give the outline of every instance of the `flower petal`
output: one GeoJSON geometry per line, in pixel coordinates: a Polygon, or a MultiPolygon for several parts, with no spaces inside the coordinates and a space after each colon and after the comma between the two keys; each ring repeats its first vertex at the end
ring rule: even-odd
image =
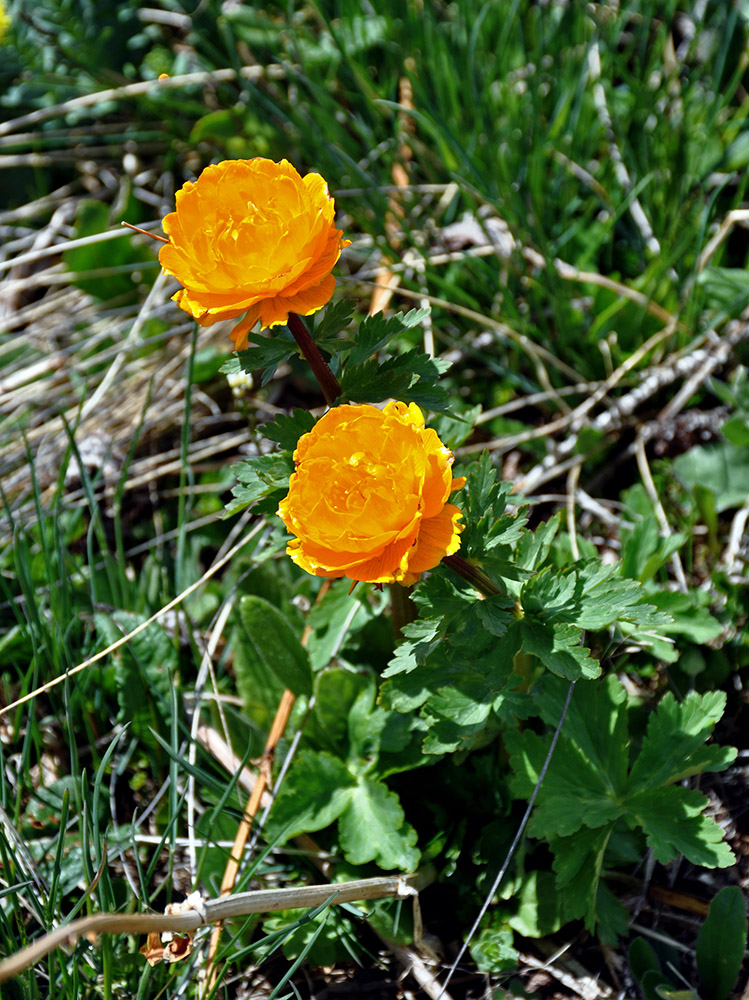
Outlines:
{"type": "Polygon", "coordinates": [[[187,182],[175,197],[176,210],[165,217],[162,225],[170,240],[158,252],[163,271],[175,277],[183,287],[175,301],[203,325],[246,315],[231,336],[239,349],[247,345],[247,333],[259,319],[262,328],[286,322],[290,311],[308,315],[322,308],[332,296],[336,282],[331,273],[343,247],[349,244],[334,224],[335,206],[323,177],[313,173],[302,178],[290,162],[257,158],[249,160],[229,160],[206,167],[196,182],[187,182]]]}
{"type": "Polygon", "coordinates": [[[454,554],[460,547],[460,534],[464,526],[458,523],[463,513],[452,504],[446,504],[436,516],[422,520],[417,540],[408,558],[408,573],[420,573],[435,567],[444,556],[454,554]]]}
{"type": "Polygon", "coordinates": [[[296,471],[290,479],[289,492],[279,505],[278,513],[293,536],[286,551],[297,565],[314,575],[377,582],[415,583],[421,572],[435,567],[444,556],[459,549],[462,512],[445,501],[452,489],[460,489],[465,481],[451,476],[453,457],[433,430],[425,429],[423,415],[416,405],[391,401],[382,408],[345,404],[329,410],[308,433],[300,437],[294,455],[296,471]]]}

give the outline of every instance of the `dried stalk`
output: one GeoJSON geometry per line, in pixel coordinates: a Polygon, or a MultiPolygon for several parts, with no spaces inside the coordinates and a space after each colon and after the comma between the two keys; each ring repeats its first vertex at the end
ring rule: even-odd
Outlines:
{"type": "Polygon", "coordinates": [[[228,563],[264,526],[264,522],[261,521],[227,553],[210,567],[201,577],[153,615],[116,641],[86,660],[6,706],[0,706],[0,717],[9,713],[19,706],[50,690],[116,650],[177,606],[228,563]]]}
{"type": "MultiPolygon", "coordinates": [[[[233,847],[223,875],[220,892],[223,898],[232,892],[248,838],[267,789],[272,784],[272,767],[276,748],[286,729],[296,698],[293,692],[287,688],[281,698],[266,743],[263,754],[258,764],[258,777],[251,792],[238,828],[233,847]]],[[[219,922],[213,927],[208,954],[208,971],[206,992],[209,992],[216,975],[214,964],[223,924],[219,922]]],[[[330,580],[324,580],[316,599],[316,604],[323,600],[331,585],[330,580]]],[[[301,640],[301,645],[305,647],[313,630],[307,625],[301,640]]]]}
{"type": "Polygon", "coordinates": [[[189,932],[214,922],[256,913],[320,906],[329,901],[332,905],[390,897],[407,898],[427,885],[435,878],[432,870],[427,869],[410,875],[385,876],[336,884],[250,891],[216,899],[205,899],[182,912],[169,914],[98,914],[77,919],[48,933],[32,944],[0,962],[0,982],[4,982],[30,967],[61,946],[74,944],[82,935],[93,941],[99,934],[145,934],[149,932],[189,932]]]}

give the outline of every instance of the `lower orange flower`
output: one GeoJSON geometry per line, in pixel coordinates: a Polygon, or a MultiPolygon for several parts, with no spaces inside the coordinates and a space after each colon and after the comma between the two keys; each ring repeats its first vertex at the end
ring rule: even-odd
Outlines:
{"type": "Polygon", "coordinates": [[[408,585],[417,581],[421,573],[436,566],[444,556],[454,554],[460,547],[461,510],[446,501],[452,491],[464,487],[465,478],[452,478],[453,456],[434,430],[425,428],[423,415],[417,405],[391,401],[381,410],[369,405],[342,405],[328,411],[310,432],[300,438],[294,456],[297,471],[291,476],[288,495],[280,502],[278,513],[293,537],[286,551],[302,569],[316,576],[408,585]]]}

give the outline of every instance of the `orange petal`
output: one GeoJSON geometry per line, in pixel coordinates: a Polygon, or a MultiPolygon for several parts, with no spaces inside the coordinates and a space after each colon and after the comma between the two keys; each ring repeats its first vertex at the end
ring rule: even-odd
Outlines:
{"type": "Polygon", "coordinates": [[[457,552],[460,546],[460,534],[464,526],[458,523],[463,513],[452,504],[445,504],[439,514],[422,521],[415,545],[408,556],[408,573],[420,573],[436,567],[443,557],[457,552]]]}
{"type": "Polygon", "coordinates": [[[289,311],[305,316],[313,314],[329,302],[335,289],[335,279],[332,274],[328,274],[318,285],[300,292],[289,298],[281,296],[263,300],[258,303],[261,328],[287,323],[289,311]]]}

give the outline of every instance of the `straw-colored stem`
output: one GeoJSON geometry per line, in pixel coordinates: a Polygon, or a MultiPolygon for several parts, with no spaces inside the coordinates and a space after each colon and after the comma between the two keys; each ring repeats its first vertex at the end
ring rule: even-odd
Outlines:
{"type": "Polygon", "coordinates": [[[0,982],[4,982],[30,967],[59,947],[71,945],[84,936],[93,941],[99,934],[138,934],[169,931],[187,933],[207,924],[249,914],[319,906],[330,900],[331,905],[388,897],[405,898],[434,880],[434,868],[428,867],[412,875],[393,875],[333,884],[251,891],[214,899],[205,899],[197,903],[176,904],[178,912],[167,914],[97,914],[77,919],[50,932],[19,952],[0,961],[0,982]]]}

